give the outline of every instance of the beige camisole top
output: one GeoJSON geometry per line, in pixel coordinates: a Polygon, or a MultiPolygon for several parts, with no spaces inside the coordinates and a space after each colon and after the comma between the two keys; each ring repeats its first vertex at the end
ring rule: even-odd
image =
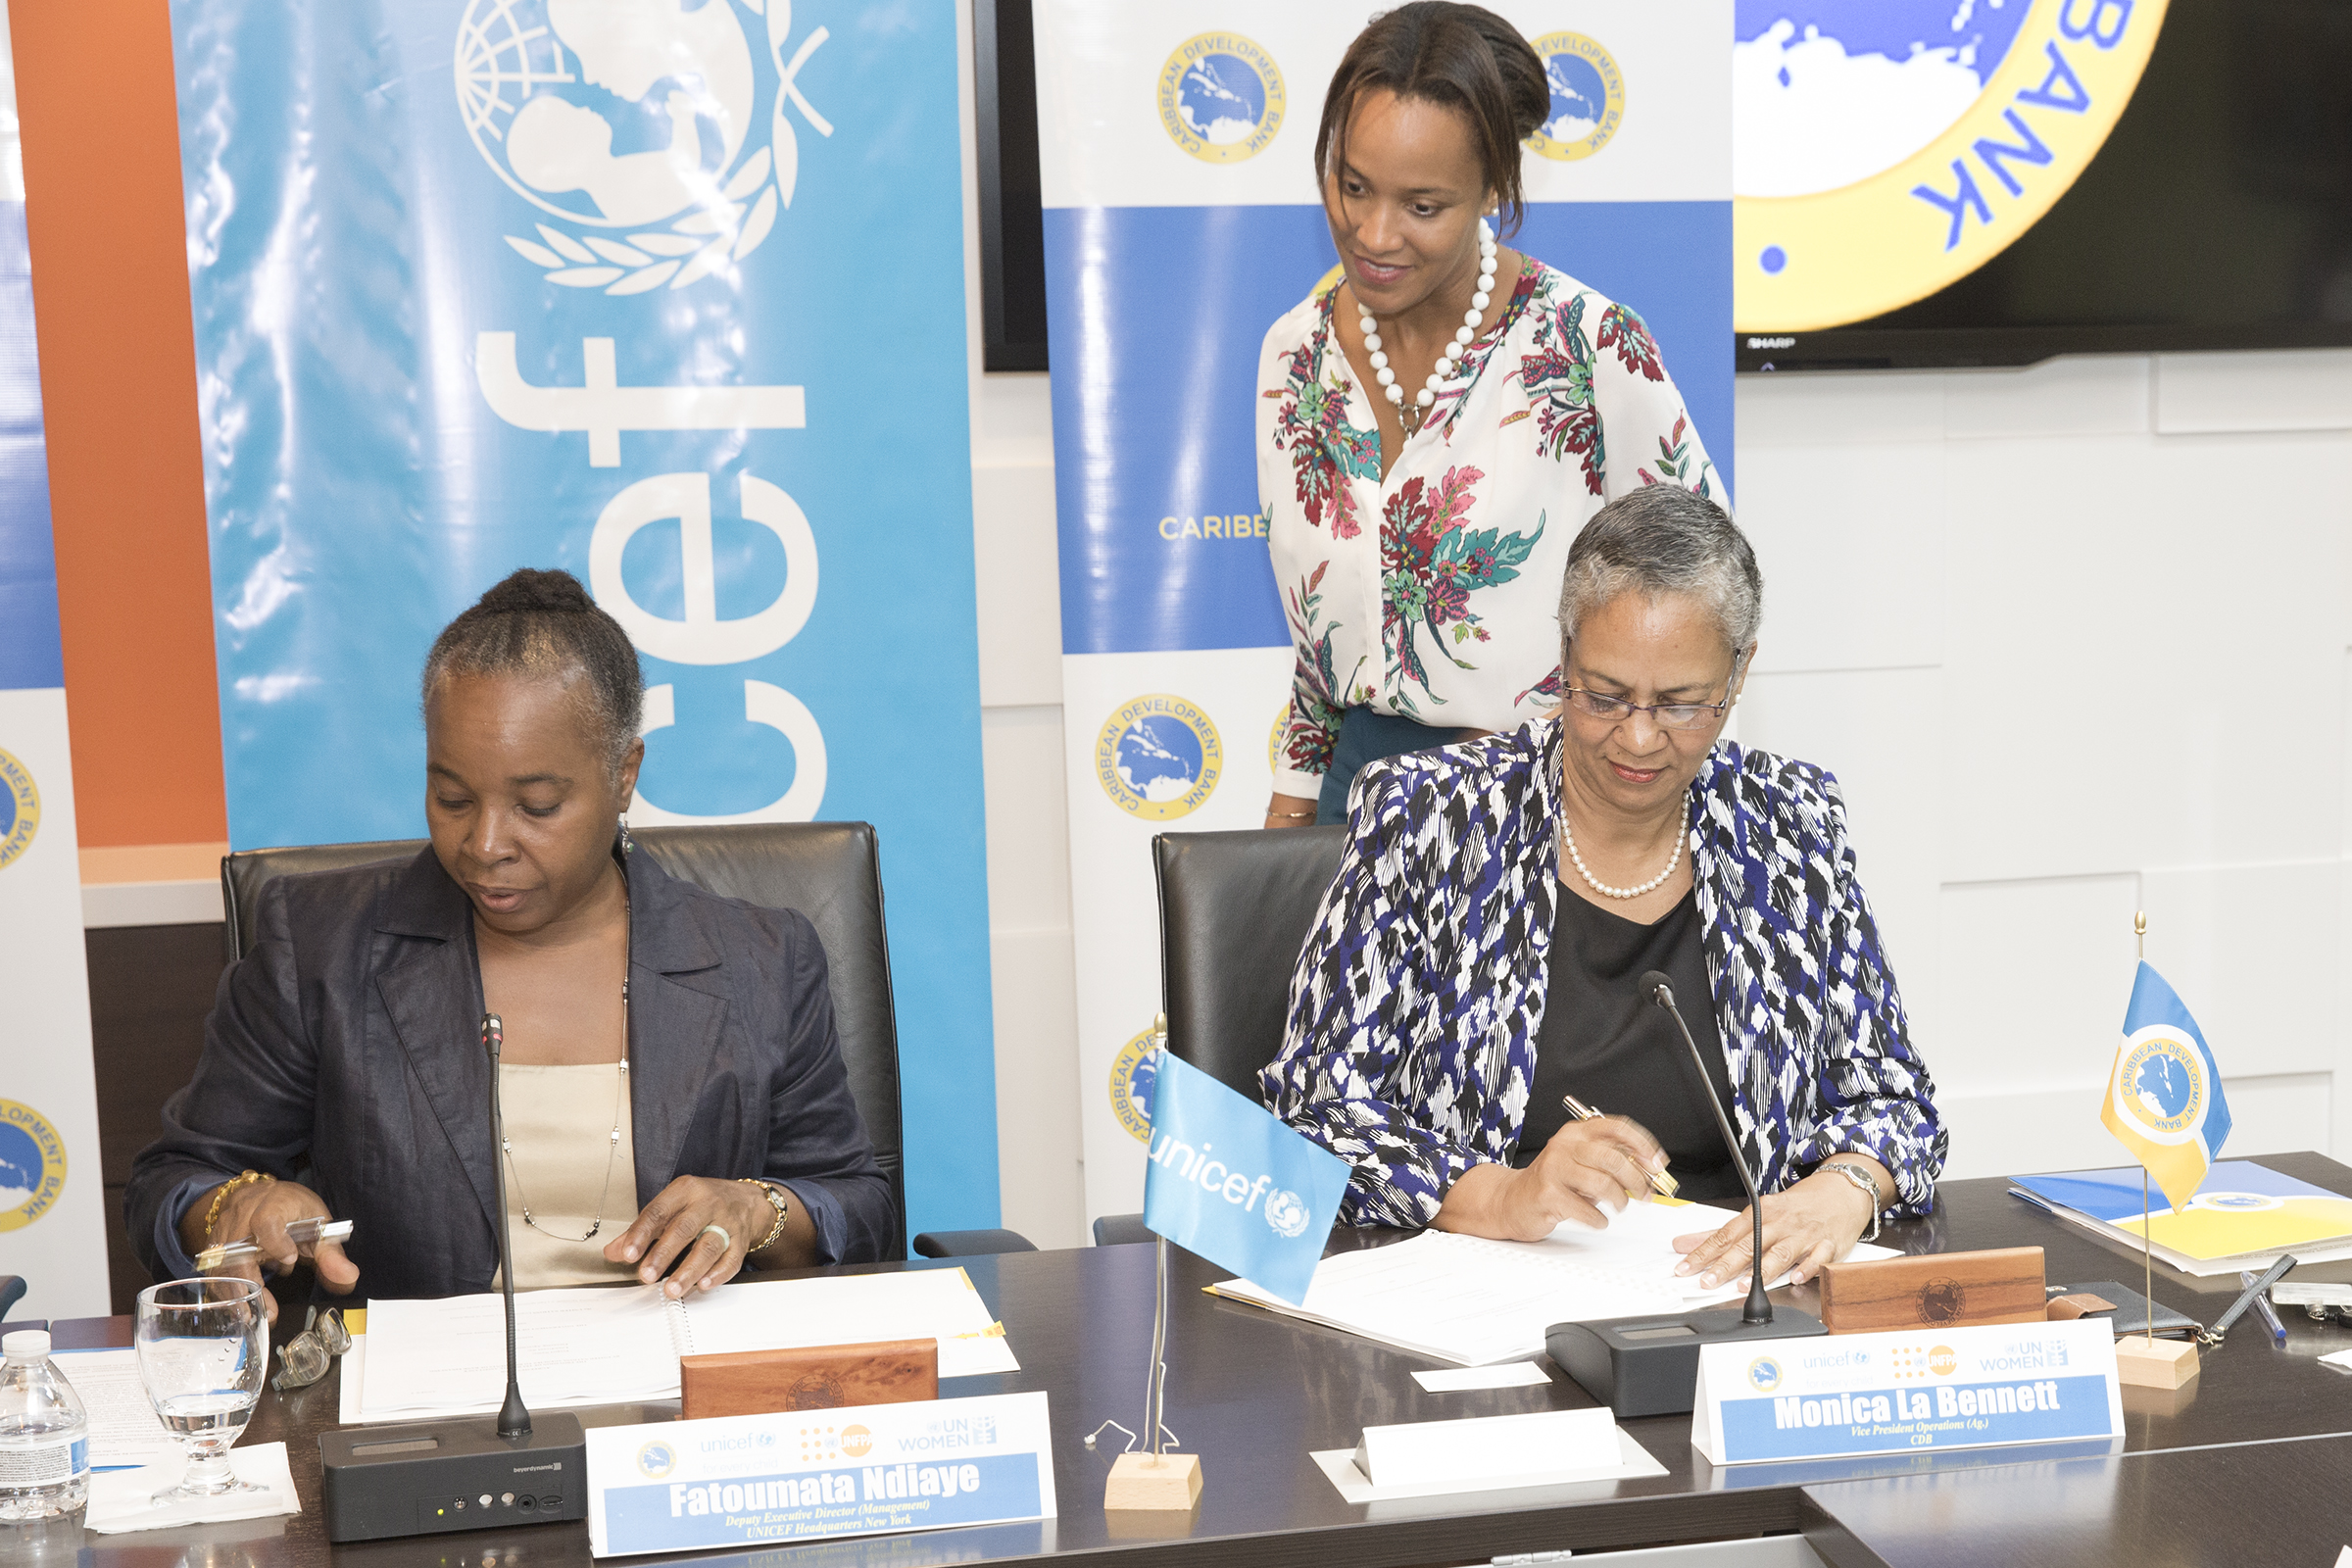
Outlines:
{"type": "Polygon", "coordinates": [[[604,1250],[638,1215],[628,1090],[617,1063],[577,1065],[500,1065],[505,1136],[511,1150],[506,1172],[506,1198],[517,1290],[635,1282],[633,1265],[606,1260],[604,1250]],[[565,1240],[585,1235],[601,1210],[602,1226],[587,1241],[565,1240]],[[534,1224],[523,1221],[526,1203],[534,1224]],[[613,1140],[617,1097],[617,1145],[613,1140]]]}

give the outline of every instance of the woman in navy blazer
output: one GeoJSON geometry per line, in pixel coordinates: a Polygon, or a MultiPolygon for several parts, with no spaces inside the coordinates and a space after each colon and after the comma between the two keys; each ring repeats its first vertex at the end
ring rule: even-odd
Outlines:
{"type": "Polygon", "coordinates": [[[125,1200],[131,1241],[158,1279],[192,1275],[195,1251],[247,1237],[279,1268],[310,1255],[325,1290],[420,1298],[491,1290],[498,1265],[489,1061],[479,1040],[483,1012],[502,1014],[507,1066],[570,1068],[615,1084],[614,1123],[550,1128],[552,1152],[608,1169],[607,1194],[584,1237],[530,1213],[522,1193],[533,1176],[509,1098],[508,1202],[518,1220],[566,1244],[606,1243],[579,1252],[676,1297],[731,1278],[750,1256],[768,1267],[879,1258],[895,1229],[892,1197],[853,1100],[837,1041],[822,946],[806,917],[724,899],[667,874],[614,830],[644,753],[637,731],[641,677],[627,637],[566,573],[521,572],[510,577],[441,634],[423,676],[431,847],[411,859],[279,879],[263,893],[253,951],[223,975],[195,1079],[166,1104],[164,1136],[137,1157],[125,1200]],[[355,1221],[348,1245],[296,1246],[285,1226],[313,1214],[355,1221]],[[611,1191],[621,1146],[634,1168],[633,1191],[611,1191]]]}

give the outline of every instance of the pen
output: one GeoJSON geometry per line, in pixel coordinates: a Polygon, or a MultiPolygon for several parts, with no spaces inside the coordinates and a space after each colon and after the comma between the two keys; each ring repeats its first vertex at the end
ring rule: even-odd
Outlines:
{"type": "MultiPolygon", "coordinates": [[[[313,1217],[290,1222],[286,1227],[288,1238],[299,1245],[345,1240],[352,1234],[354,1226],[351,1220],[329,1220],[322,1217],[313,1217]]],[[[259,1248],[249,1239],[208,1248],[195,1255],[194,1261],[199,1272],[209,1272],[232,1263],[247,1261],[262,1255],[259,1248]]]]}
{"type": "MultiPolygon", "coordinates": [[[[2274,1304],[2265,1294],[2257,1294],[2253,1305],[2271,1332],[2275,1345],[2283,1346],[2286,1340],[2285,1331],[2274,1304]]],[[[2261,1292],[2266,1283],[2251,1271],[2240,1271],[2241,1285],[2261,1292]]]]}
{"type": "MultiPolygon", "coordinates": [[[[2262,1299],[2264,1293],[2297,1264],[2297,1260],[2290,1254],[2280,1256],[2270,1269],[2247,1285],[2240,1297],[2225,1311],[2208,1332],[2209,1342],[2219,1344],[2228,1329],[2250,1305],[2258,1303],[2268,1309],[2269,1303],[2262,1299]]],[[[2277,1324],[2275,1313],[2266,1313],[2272,1323],[2277,1324]]],[[[2278,1332],[2282,1340],[2282,1325],[2278,1332]]]]}
{"type": "MultiPolygon", "coordinates": [[[[1604,1114],[1596,1108],[1587,1105],[1572,1095],[1562,1095],[1563,1107],[1577,1120],[1588,1120],[1596,1118],[1604,1114]]],[[[1661,1197],[1675,1198],[1679,1186],[1670,1173],[1661,1171],[1649,1175],[1648,1180],[1653,1190],[1661,1197]]]]}

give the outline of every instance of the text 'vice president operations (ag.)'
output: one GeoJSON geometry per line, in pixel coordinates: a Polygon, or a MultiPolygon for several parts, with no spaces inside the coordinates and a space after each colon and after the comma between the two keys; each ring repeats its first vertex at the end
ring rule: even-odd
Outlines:
{"type": "Polygon", "coordinates": [[[189,1277],[197,1250],[250,1236],[272,1263],[295,1261],[288,1222],[326,1213],[356,1222],[348,1247],[318,1246],[315,1270],[325,1291],[401,1298],[487,1292],[498,1278],[489,1060],[479,1038],[483,1012],[502,1015],[507,1185],[518,1288],[660,1280],[670,1297],[723,1283],[755,1255],[762,1266],[877,1259],[896,1229],[892,1196],[853,1100],[836,1034],[824,951],[806,917],[722,898],[671,876],[631,845],[620,820],[643,759],[641,668],[626,635],[568,573],[521,570],[493,588],[439,635],[422,672],[429,849],[408,860],[276,879],[262,893],[252,952],[222,977],[194,1080],[166,1104],[164,1135],[135,1160],[125,1206],[131,1242],[157,1279],[189,1277]]]}
{"type": "MultiPolygon", "coordinates": [[[[1349,843],[1295,974],[1285,1044],[1261,1081],[1272,1108],[1355,1166],[1342,1208],[1346,1220],[1533,1241],[1567,1219],[1601,1225],[1672,1161],[1686,1199],[1735,1201],[1742,1187],[1673,1022],[1641,992],[1646,970],[1668,975],[1762,1194],[1767,1272],[1808,1277],[1876,1229],[1881,1212],[1919,1213],[1930,1200],[1948,1144],[1860,882],[1837,781],[1825,770],[1720,739],[1754,656],[1763,583],[1747,540],[1717,505],[1676,485],[1635,489],[1596,512],[1570,548],[1560,594],[1562,710],[1493,737],[1367,762],[1349,791],[1349,843]],[[1567,1094],[1618,1114],[1566,1121],[1567,1094]]],[[[1680,1241],[1682,1269],[1712,1284],[1746,1272],[1751,1227],[1745,1218],[1680,1241]]]]}

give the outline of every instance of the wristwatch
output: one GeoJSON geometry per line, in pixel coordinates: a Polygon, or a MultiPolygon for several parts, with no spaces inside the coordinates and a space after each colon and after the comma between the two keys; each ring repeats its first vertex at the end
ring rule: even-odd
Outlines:
{"type": "Polygon", "coordinates": [[[1875,1242],[1880,1233],[1881,1223],[1880,1216],[1885,1200],[1875,1177],[1860,1165],[1836,1159],[1824,1162],[1820,1168],[1827,1171],[1835,1171],[1871,1197],[1870,1224],[1867,1231],[1859,1240],[1863,1242],[1875,1242]]]}
{"type": "Polygon", "coordinates": [[[783,1232],[789,1212],[788,1202],[778,1185],[764,1180],[754,1178],[737,1178],[746,1184],[755,1186],[762,1195],[773,1210],[773,1222],[764,1237],[746,1249],[747,1257],[772,1245],[783,1232]]]}

